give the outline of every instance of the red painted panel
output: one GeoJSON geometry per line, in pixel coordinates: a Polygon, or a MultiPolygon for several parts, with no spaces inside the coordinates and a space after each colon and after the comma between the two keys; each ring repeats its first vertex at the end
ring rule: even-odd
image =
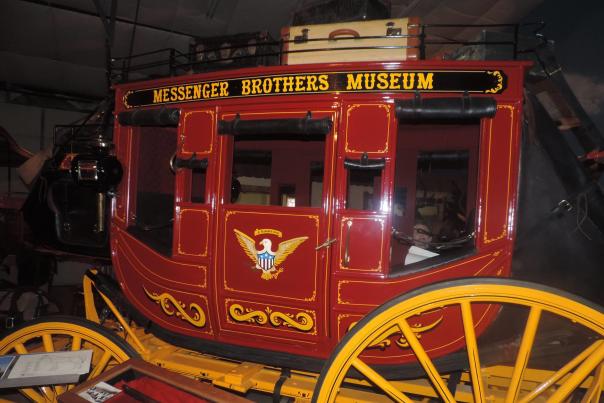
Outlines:
{"type": "Polygon", "coordinates": [[[231,292],[244,293],[259,298],[274,297],[300,301],[315,301],[317,296],[319,265],[319,255],[315,250],[319,238],[319,214],[304,214],[297,211],[285,212],[280,213],[236,211],[227,211],[225,217],[225,229],[221,272],[224,277],[224,289],[231,292]],[[256,253],[262,251],[265,247],[272,252],[277,252],[279,247],[285,248],[280,259],[277,255],[273,269],[264,271],[257,266],[256,253]]]}
{"type": "Polygon", "coordinates": [[[116,155],[123,167],[124,174],[118,188],[118,193],[116,191],[114,216],[124,225],[126,221],[126,215],[130,178],[131,172],[128,165],[131,163],[130,157],[131,137],[131,129],[127,128],[118,128],[116,123],[114,130],[116,134],[116,155]]]}
{"type": "Polygon", "coordinates": [[[485,122],[485,145],[487,156],[486,161],[486,169],[483,164],[484,202],[482,212],[484,225],[481,239],[482,243],[487,244],[509,237],[509,230],[514,222],[508,222],[510,218],[509,209],[513,208],[512,201],[516,183],[517,167],[513,165],[516,160],[517,151],[513,149],[513,143],[518,133],[514,134],[515,124],[515,112],[512,105],[498,105],[495,117],[485,122]]]}
{"type": "Polygon", "coordinates": [[[376,307],[388,300],[403,293],[427,284],[453,278],[483,276],[490,276],[505,277],[509,275],[510,261],[510,252],[499,249],[498,250],[460,260],[450,264],[397,277],[385,280],[381,279],[375,279],[347,278],[337,281],[337,288],[336,292],[338,305],[350,307],[365,307],[364,309],[376,307]]]}
{"type": "Polygon", "coordinates": [[[135,272],[148,278],[158,282],[176,287],[190,289],[198,289],[207,287],[207,269],[204,265],[196,264],[181,263],[165,257],[143,243],[126,232],[117,229],[113,234],[112,250],[116,253],[116,260],[119,260],[122,265],[122,269],[127,269],[124,273],[129,283],[131,280],[129,275],[135,272]]]}
{"type": "Polygon", "coordinates": [[[347,154],[354,153],[362,153],[367,152],[369,156],[372,153],[384,154],[388,152],[390,145],[390,132],[392,113],[392,106],[384,103],[361,103],[357,104],[352,104],[347,106],[345,114],[346,123],[345,128],[345,151],[347,154]]]}
{"type": "Polygon", "coordinates": [[[385,235],[390,232],[385,231],[385,226],[386,216],[377,216],[362,217],[344,216],[340,222],[339,237],[339,264],[340,270],[358,271],[381,272],[385,261],[384,252],[386,239],[385,235]],[[348,261],[346,264],[346,256],[348,253],[348,261]]]}
{"type": "Polygon", "coordinates": [[[113,261],[120,275],[127,274],[126,281],[121,284],[128,299],[149,319],[167,329],[194,336],[207,338],[213,334],[212,320],[207,296],[198,292],[187,292],[178,287],[167,286],[165,282],[151,277],[147,273],[132,269],[132,264],[129,257],[123,257],[113,261]]]}
{"type": "Polygon", "coordinates": [[[212,152],[213,138],[215,119],[215,114],[212,108],[207,110],[187,110],[182,112],[182,124],[181,128],[183,137],[181,149],[181,154],[191,154],[194,152],[198,154],[207,154],[212,152]]]}
{"type": "Polygon", "coordinates": [[[178,254],[202,257],[208,256],[209,222],[210,214],[208,208],[195,208],[179,206],[176,212],[176,222],[175,229],[177,229],[176,240],[176,251],[178,254]]]}

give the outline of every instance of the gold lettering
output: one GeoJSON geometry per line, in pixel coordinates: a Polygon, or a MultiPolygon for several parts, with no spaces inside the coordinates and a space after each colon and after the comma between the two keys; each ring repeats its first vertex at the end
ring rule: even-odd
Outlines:
{"type": "Polygon", "coordinates": [[[227,97],[229,96],[228,89],[228,82],[220,82],[220,96],[223,97],[227,97]]]}
{"type": "Polygon", "coordinates": [[[433,89],[433,73],[418,73],[418,89],[433,89]]]}
{"type": "Polygon", "coordinates": [[[185,88],[183,86],[179,86],[178,88],[177,86],[178,96],[178,100],[181,101],[185,99],[185,88]]]}
{"type": "Polygon", "coordinates": [[[280,85],[282,78],[280,77],[273,77],[272,79],[274,87],[274,92],[281,92],[280,85]]]}
{"type": "Polygon", "coordinates": [[[304,87],[303,86],[305,78],[305,76],[296,76],[295,81],[296,82],[295,89],[296,92],[304,91],[304,87]]]}
{"type": "Polygon", "coordinates": [[[328,90],[329,88],[328,75],[324,74],[322,74],[318,76],[319,81],[319,90],[324,91],[328,90]]]}
{"type": "Polygon", "coordinates": [[[273,84],[271,80],[269,79],[264,79],[263,82],[262,88],[264,93],[266,94],[270,94],[272,91],[272,86],[273,84]]]}
{"type": "Polygon", "coordinates": [[[170,90],[170,101],[176,101],[177,99],[177,89],[176,87],[172,87],[170,90]]]}
{"type": "Polygon", "coordinates": [[[283,92],[291,92],[293,91],[294,77],[289,76],[287,77],[283,77],[283,92]]]}
{"type": "Polygon", "coordinates": [[[249,95],[250,93],[250,84],[251,84],[249,79],[245,79],[241,81],[242,88],[241,91],[241,95],[249,95]]]}
{"type": "Polygon", "coordinates": [[[364,85],[366,90],[373,90],[375,87],[375,73],[364,73],[364,85]]]}
{"type": "Polygon", "coordinates": [[[259,79],[253,79],[252,82],[252,94],[260,94],[261,92],[261,87],[260,89],[261,84],[261,80],[259,79]]]}
{"type": "Polygon", "coordinates": [[[219,84],[218,82],[215,82],[211,84],[211,97],[214,98],[218,96],[218,92],[219,84]]]}
{"type": "Polygon", "coordinates": [[[407,90],[409,89],[413,89],[415,84],[415,73],[403,73],[403,88],[407,90]]]}
{"type": "Polygon", "coordinates": [[[380,89],[387,89],[388,87],[388,73],[378,73],[377,76],[377,82],[378,80],[377,88],[380,89]]]}
{"type": "Polygon", "coordinates": [[[169,100],[169,90],[168,88],[164,88],[162,91],[163,97],[163,102],[168,102],[169,100]]]}
{"type": "Polygon", "coordinates": [[[188,100],[191,100],[192,98],[192,88],[194,88],[190,85],[188,85],[184,88],[186,88],[186,97],[184,97],[188,100]]]}
{"type": "Polygon", "coordinates": [[[390,82],[389,89],[393,90],[396,89],[400,89],[400,83],[401,73],[390,73],[390,82]]]}
{"type": "Polygon", "coordinates": [[[210,85],[206,83],[202,85],[202,94],[204,99],[206,99],[210,97],[210,85]]]}
{"type": "Polygon", "coordinates": [[[318,88],[316,84],[317,80],[317,76],[312,75],[307,77],[307,84],[306,91],[318,91],[318,88]]]}
{"type": "Polygon", "coordinates": [[[153,92],[153,103],[161,103],[162,101],[162,90],[160,89],[154,89],[153,92]]]}
{"type": "Polygon", "coordinates": [[[347,74],[347,85],[346,89],[349,90],[358,90],[362,89],[362,83],[361,78],[362,80],[362,75],[360,74],[347,74]]]}
{"type": "Polygon", "coordinates": [[[201,84],[200,84],[193,86],[193,98],[196,99],[200,99],[201,97],[201,84]]]}

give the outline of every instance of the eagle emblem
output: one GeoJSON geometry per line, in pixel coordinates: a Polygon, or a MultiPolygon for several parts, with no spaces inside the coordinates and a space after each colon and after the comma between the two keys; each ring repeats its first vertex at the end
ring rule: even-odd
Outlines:
{"type": "Polygon", "coordinates": [[[272,244],[271,240],[264,238],[260,241],[260,245],[262,245],[262,249],[256,250],[256,241],[252,238],[239,230],[234,229],[235,234],[239,243],[246,254],[250,258],[254,264],[253,268],[263,271],[261,277],[263,280],[276,279],[284,269],[278,266],[304,242],[309,238],[307,237],[297,237],[279,243],[276,253],[272,251],[272,244]]]}

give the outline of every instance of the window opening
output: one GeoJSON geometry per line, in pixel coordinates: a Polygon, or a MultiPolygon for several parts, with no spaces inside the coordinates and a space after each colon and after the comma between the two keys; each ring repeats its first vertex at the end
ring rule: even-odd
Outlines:
{"type": "Polygon", "coordinates": [[[135,218],[129,229],[139,239],[160,252],[167,255],[171,255],[174,208],[174,196],[175,178],[170,168],[169,162],[177,145],[177,129],[173,127],[137,127],[132,130],[137,139],[138,149],[134,151],[136,155],[137,166],[136,173],[136,204],[134,214],[135,218]]]}
{"type": "Polygon", "coordinates": [[[382,169],[375,169],[355,168],[351,167],[346,170],[348,171],[346,209],[352,209],[370,211],[378,211],[380,208],[381,194],[382,169]]]}
{"type": "Polygon", "coordinates": [[[288,207],[320,207],[322,203],[325,147],[325,136],[319,135],[306,136],[303,141],[293,136],[281,136],[277,135],[263,136],[234,136],[231,189],[238,189],[233,193],[231,202],[235,204],[250,205],[270,205],[288,207]]]}
{"type": "Polygon", "coordinates": [[[391,260],[394,267],[398,264],[408,265],[432,258],[448,259],[456,256],[456,251],[461,252],[473,249],[474,243],[474,221],[477,178],[477,164],[479,133],[479,121],[469,121],[464,123],[418,124],[400,125],[396,159],[395,184],[392,211],[393,238],[399,242],[393,242],[391,260]]]}
{"type": "Polygon", "coordinates": [[[195,169],[191,171],[191,197],[190,201],[193,203],[205,203],[206,171],[205,169],[195,169]]]}

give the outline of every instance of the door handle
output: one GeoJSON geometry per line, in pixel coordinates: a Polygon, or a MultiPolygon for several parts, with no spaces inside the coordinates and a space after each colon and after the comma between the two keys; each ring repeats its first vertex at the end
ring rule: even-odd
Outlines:
{"type": "Polygon", "coordinates": [[[328,239],[323,243],[315,248],[317,251],[323,248],[325,248],[329,247],[329,246],[337,241],[337,239],[333,238],[335,239],[328,239]]]}
{"type": "Polygon", "coordinates": [[[350,262],[349,247],[350,237],[350,229],[352,225],[352,220],[347,220],[345,225],[346,225],[345,246],[345,248],[342,266],[347,268],[350,262]]]}

